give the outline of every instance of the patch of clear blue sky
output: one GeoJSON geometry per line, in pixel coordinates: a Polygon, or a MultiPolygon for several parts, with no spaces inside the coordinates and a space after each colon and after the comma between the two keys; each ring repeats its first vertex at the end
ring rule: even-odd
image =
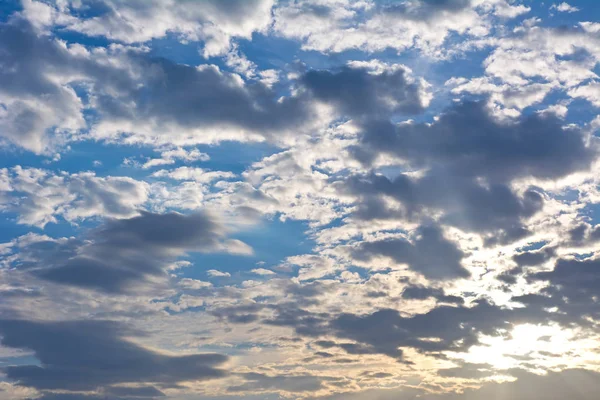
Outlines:
{"type": "Polygon", "coordinates": [[[305,234],[308,228],[305,222],[289,220],[283,222],[277,218],[267,219],[251,229],[232,235],[232,237],[243,241],[253,248],[255,254],[248,256],[238,256],[221,253],[211,254],[193,254],[187,259],[194,264],[195,268],[185,268],[180,270],[181,276],[203,280],[209,280],[216,284],[238,282],[251,279],[258,280],[264,278],[258,275],[248,273],[251,269],[260,268],[272,268],[280,264],[286,257],[310,253],[315,245],[314,241],[305,234]],[[227,279],[212,279],[207,276],[206,270],[214,269],[229,273],[233,276],[227,279]]]}

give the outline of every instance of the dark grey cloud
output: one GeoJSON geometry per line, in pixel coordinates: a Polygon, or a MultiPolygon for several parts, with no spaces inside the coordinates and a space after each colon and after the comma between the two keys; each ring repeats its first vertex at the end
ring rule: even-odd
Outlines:
{"type": "Polygon", "coordinates": [[[407,78],[407,72],[401,68],[374,74],[365,68],[356,68],[344,67],[338,71],[316,70],[309,71],[300,78],[300,82],[311,91],[316,99],[336,105],[343,114],[353,117],[361,117],[365,116],[374,117],[379,115],[386,116],[397,113],[406,114],[415,114],[424,110],[420,85],[407,78]]]}
{"type": "Polygon", "coordinates": [[[302,90],[294,96],[280,97],[280,93],[256,81],[242,83],[237,76],[211,67],[198,68],[148,56],[129,54],[129,61],[140,70],[141,79],[134,90],[122,91],[116,97],[114,92],[104,96],[98,96],[97,109],[106,120],[124,122],[139,121],[144,123],[151,121],[159,126],[167,127],[171,125],[187,129],[196,129],[200,127],[232,127],[239,128],[271,138],[310,125],[315,118],[314,98],[337,107],[339,114],[353,117],[389,115],[394,113],[413,114],[423,110],[423,102],[420,85],[408,78],[404,69],[374,73],[366,68],[356,68],[344,67],[336,72],[312,70],[301,75],[297,83],[302,90]]]}
{"type": "Polygon", "coordinates": [[[430,298],[434,298],[439,301],[442,302],[457,304],[464,304],[464,300],[461,296],[446,295],[443,289],[436,288],[419,285],[410,285],[405,288],[402,293],[401,297],[405,299],[414,300],[425,300],[430,298]]]}
{"type": "Polygon", "coordinates": [[[588,145],[585,131],[575,128],[563,128],[563,122],[552,115],[535,114],[522,117],[515,122],[500,122],[488,113],[483,103],[463,102],[448,109],[432,124],[420,123],[394,125],[389,121],[374,121],[363,124],[364,135],[361,144],[356,150],[356,155],[366,162],[381,153],[396,156],[407,161],[414,167],[428,167],[439,173],[443,171],[456,177],[485,178],[489,184],[504,183],[520,177],[533,177],[543,179],[555,179],[576,171],[587,170],[597,155],[596,144],[588,145]]]}
{"type": "Polygon", "coordinates": [[[569,238],[572,244],[577,246],[593,244],[600,241],[600,225],[593,226],[588,223],[584,222],[569,230],[569,238]]]}
{"type": "Polygon", "coordinates": [[[530,314],[543,315],[548,309],[557,309],[557,312],[547,313],[546,317],[548,321],[553,321],[567,327],[580,327],[595,328],[593,321],[600,318],[600,304],[597,300],[600,296],[600,260],[591,258],[573,258],[569,259],[559,258],[555,263],[554,268],[548,271],[532,272],[524,276],[529,283],[547,283],[547,286],[536,292],[514,297],[511,300],[525,305],[530,314]]]}
{"type": "Polygon", "coordinates": [[[316,338],[313,344],[324,349],[339,348],[350,354],[383,354],[404,361],[402,348],[410,347],[422,352],[435,354],[441,351],[465,351],[478,342],[478,335],[503,336],[515,325],[521,323],[544,323],[550,320],[549,314],[541,307],[511,309],[497,306],[485,300],[478,300],[471,306],[459,305],[455,306],[440,305],[425,313],[406,317],[394,309],[383,309],[370,313],[359,315],[347,312],[342,314],[312,313],[293,306],[293,304],[279,305],[270,308],[276,313],[274,318],[262,320],[266,325],[288,326],[293,328],[298,335],[316,338]],[[326,337],[341,339],[341,340],[322,339],[326,337]]]}
{"type": "Polygon", "coordinates": [[[354,215],[357,218],[366,220],[375,219],[405,219],[415,221],[428,217],[432,211],[443,211],[440,222],[458,227],[465,230],[486,234],[497,234],[498,240],[507,242],[524,236],[528,233],[522,221],[532,216],[543,208],[543,196],[532,188],[520,195],[516,193],[506,184],[501,183],[485,185],[473,179],[465,179],[439,171],[439,176],[435,172],[420,178],[415,178],[402,174],[393,179],[380,175],[353,176],[342,182],[337,184],[340,191],[358,196],[358,208],[354,215]],[[401,209],[391,209],[384,201],[384,197],[391,197],[400,203],[401,209]]]}
{"type": "Polygon", "coordinates": [[[434,351],[467,349],[474,344],[478,343],[477,334],[482,333],[496,335],[498,329],[512,326],[507,320],[509,312],[483,301],[472,307],[462,307],[440,306],[424,314],[419,314],[412,317],[404,317],[396,310],[389,309],[377,311],[371,314],[364,315],[342,314],[331,321],[330,326],[337,337],[351,339],[370,348],[376,352],[398,358],[402,357],[401,347],[413,347],[422,351],[434,351]],[[438,341],[430,341],[434,337],[438,341]]]}
{"type": "Polygon", "coordinates": [[[158,214],[143,212],[137,217],[119,220],[109,220],[89,233],[84,240],[72,239],[65,241],[42,241],[33,243],[22,249],[20,255],[25,261],[18,266],[22,269],[27,270],[39,278],[61,284],[116,293],[123,293],[153,281],[167,279],[166,268],[179,257],[189,252],[227,251],[227,242],[224,237],[224,228],[206,213],[184,215],[176,213],[158,214]]]}
{"type": "Polygon", "coordinates": [[[520,267],[529,266],[535,266],[540,265],[554,257],[556,254],[556,247],[547,246],[541,249],[532,251],[527,251],[516,254],[512,257],[513,261],[520,267]]]}
{"type": "MultiPolygon", "coordinates": [[[[62,321],[54,322],[19,320],[0,320],[1,342],[4,346],[21,349],[32,350],[41,365],[14,365],[5,367],[6,376],[20,385],[45,390],[91,391],[103,388],[114,392],[120,389],[110,388],[111,385],[126,383],[150,383],[170,385],[183,381],[211,379],[225,376],[226,372],[218,367],[226,361],[228,357],[217,354],[201,354],[178,356],[167,355],[146,349],[125,339],[137,333],[120,324],[110,321],[62,321]]],[[[124,397],[137,397],[132,392],[124,397]]],[[[160,395],[157,390],[153,395],[160,395]]]]}
{"type": "MultiPolygon", "coordinates": [[[[297,128],[314,117],[310,104],[305,97],[287,97],[280,101],[274,91],[259,82],[243,83],[237,75],[221,71],[214,67],[207,66],[198,68],[188,65],[178,64],[166,59],[151,57],[145,54],[128,54],[127,59],[140,73],[134,89],[126,91],[121,90],[117,95],[106,93],[98,96],[97,110],[104,119],[115,122],[135,122],[146,123],[150,121],[160,127],[178,126],[182,129],[189,129],[225,127],[243,129],[268,136],[283,130],[297,128]]],[[[154,134],[161,134],[158,128],[154,134]]],[[[167,134],[173,130],[167,129],[167,134]]]]}
{"type": "Polygon", "coordinates": [[[600,297],[600,259],[587,259],[583,260],[573,259],[559,259],[556,263],[554,269],[550,271],[539,272],[531,274],[526,277],[531,281],[547,281],[551,285],[546,292],[552,295],[561,296],[565,297],[571,305],[579,303],[587,303],[590,309],[594,309],[598,312],[598,303],[597,298],[600,297]]]}
{"type": "MultiPolygon", "coordinates": [[[[9,22],[0,25],[0,52],[6,55],[5,67],[0,74],[1,93],[20,99],[9,111],[10,121],[1,134],[10,141],[36,152],[48,151],[55,139],[52,130],[61,124],[70,129],[79,130],[88,127],[83,118],[84,105],[88,100],[95,112],[91,134],[100,139],[133,135],[145,142],[172,142],[174,135],[180,135],[180,139],[203,141],[202,137],[192,138],[202,129],[230,132],[221,137],[217,134],[213,140],[232,140],[231,132],[244,132],[274,140],[287,133],[292,134],[319,121],[313,100],[318,99],[334,105],[341,115],[371,117],[396,113],[417,113],[423,110],[419,83],[408,78],[403,68],[374,73],[366,68],[343,67],[336,72],[308,71],[297,80],[300,90],[294,95],[281,96],[281,88],[276,90],[254,80],[243,81],[239,76],[207,65],[197,67],[178,63],[133,49],[121,48],[98,52],[71,52],[51,36],[41,34],[23,20],[13,16],[9,22]],[[42,107],[31,108],[31,101],[50,100],[42,107]],[[59,84],[49,76],[59,76],[64,82],[59,84]]],[[[246,140],[241,136],[234,139],[246,140]]]]}
{"type": "Polygon", "coordinates": [[[461,261],[465,254],[458,248],[456,244],[445,238],[440,228],[436,226],[423,226],[416,231],[412,242],[404,239],[396,238],[362,243],[352,250],[352,257],[358,260],[369,261],[378,256],[388,257],[398,263],[408,264],[411,269],[431,279],[449,279],[470,276],[469,272],[461,265],[461,261]]]}

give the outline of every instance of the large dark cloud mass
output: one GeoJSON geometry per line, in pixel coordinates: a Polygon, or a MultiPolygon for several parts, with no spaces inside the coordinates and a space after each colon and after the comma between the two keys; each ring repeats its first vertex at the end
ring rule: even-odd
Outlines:
{"type": "Polygon", "coordinates": [[[342,191],[357,196],[359,200],[356,216],[362,219],[421,218],[432,211],[442,211],[441,221],[468,231],[496,234],[493,241],[507,242],[527,235],[523,221],[543,209],[544,196],[534,186],[523,192],[517,192],[509,185],[518,178],[556,179],[575,172],[589,169],[596,156],[596,144],[589,144],[585,132],[577,128],[566,129],[556,117],[537,115],[525,117],[516,121],[500,122],[487,111],[483,103],[466,102],[450,108],[431,124],[419,123],[393,124],[389,121],[366,121],[362,126],[364,134],[361,143],[354,148],[354,156],[366,163],[371,163],[381,155],[393,156],[413,169],[423,169],[425,173],[417,177],[402,173],[393,179],[381,175],[353,176],[340,185],[342,191]],[[393,198],[400,203],[401,208],[389,208],[383,197],[393,198]]]}
{"type": "MultiPolygon", "coordinates": [[[[117,323],[109,321],[62,321],[54,322],[19,320],[0,320],[1,343],[5,346],[33,351],[41,365],[13,365],[5,368],[6,376],[22,385],[39,389],[82,390],[94,390],[98,388],[123,383],[145,383],[150,382],[169,386],[183,381],[208,379],[223,377],[226,371],[216,368],[226,361],[227,357],[217,354],[202,354],[179,356],[165,355],[142,347],[129,341],[125,337],[136,333],[117,323]]],[[[120,390],[113,388],[113,392],[120,390]]]]}
{"type": "Polygon", "coordinates": [[[355,216],[360,219],[398,219],[417,220],[442,210],[441,221],[468,231],[483,233],[502,231],[510,237],[519,238],[526,233],[521,221],[532,216],[543,208],[543,196],[533,188],[522,194],[515,193],[507,184],[499,184],[484,185],[472,179],[457,179],[447,175],[430,175],[420,178],[413,178],[402,174],[393,179],[380,175],[372,174],[365,176],[354,176],[346,180],[340,187],[342,191],[357,196],[359,200],[355,216]],[[400,208],[390,208],[384,200],[386,196],[400,202],[400,208]]]}
{"type": "Polygon", "coordinates": [[[487,111],[483,102],[464,102],[450,108],[431,124],[415,123],[395,125],[388,121],[369,122],[363,126],[364,134],[361,145],[356,151],[357,156],[367,161],[381,153],[392,155],[404,160],[414,167],[425,167],[433,169],[432,173],[452,175],[458,179],[480,177],[491,183],[505,183],[520,177],[533,177],[541,179],[556,179],[573,172],[589,168],[596,155],[596,146],[588,146],[584,130],[576,128],[568,129],[563,127],[562,121],[552,115],[534,115],[523,117],[516,121],[500,122],[487,111]]]}
{"type": "Polygon", "coordinates": [[[190,252],[227,251],[227,241],[224,241],[224,227],[207,214],[203,213],[184,215],[175,213],[157,214],[143,212],[140,216],[119,220],[110,220],[89,234],[87,242],[69,238],[66,242],[40,241],[31,244],[22,250],[24,254],[28,254],[27,261],[21,263],[20,268],[28,270],[39,278],[61,284],[110,292],[121,293],[149,283],[153,280],[161,280],[166,278],[166,268],[178,257],[190,252]]]}

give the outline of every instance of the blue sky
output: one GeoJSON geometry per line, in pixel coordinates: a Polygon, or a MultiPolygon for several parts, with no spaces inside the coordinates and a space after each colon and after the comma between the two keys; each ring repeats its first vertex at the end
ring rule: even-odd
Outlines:
{"type": "Polygon", "coordinates": [[[0,399],[82,400],[219,399],[539,400],[594,399],[600,390],[597,343],[600,338],[600,220],[599,207],[600,10],[595,1],[469,0],[20,0],[0,3],[0,399]]]}

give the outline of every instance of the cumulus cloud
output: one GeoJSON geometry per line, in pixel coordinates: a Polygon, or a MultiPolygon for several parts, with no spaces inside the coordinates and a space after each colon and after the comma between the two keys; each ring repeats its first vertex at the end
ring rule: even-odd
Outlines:
{"type": "Polygon", "coordinates": [[[63,45],[45,36],[38,36],[29,25],[18,19],[0,24],[0,53],[3,54],[0,75],[0,136],[5,140],[37,153],[48,151],[52,141],[60,141],[61,134],[73,134],[86,126],[83,116],[83,104],[70,84],[78,80],[77,67],[73,65],[84,61],[75,56],[63,45]],[[48,135],[52,131],[55,135],[48,135]]]}
{"type": "Polygon", "coordinates": [[[208,154],[200,152],[198,149],[187,150],[183,148],[177,148],[166,150],[161,152],[161,158],[149,158],[142,166],[142,168],[146,169],[158,166],[175,164],[178,159],[186,163],[197,161],[208,161],[210,158],[208,154]]]}
{"type": "Polygon", "coordinates": [[[273,0],[230,1],[226,2],[216,1],[197,2],[193,1],[139,1],[135,2],[116,0],[104,0],[93,5],[96,13],[88,13],[88,6],[77,1],[56,1],[46,2],[27,0],[24,4],[24,15],[31,21],[40,25],[54,25],[91,36],[99,36],[125,43],[145,42],[171,34],[179,36],[181,41],[204,41],[203,55],[212,56],[226,53],[229,49],[232,38],[250,38],[253,33],[264,30],[270,22],[270,11],[273,4],[273,0]]]}
{"type": "Polygon", "coordinates": [[[408,162],[414,167],[442,168],[459,177],[481,177],[491,182],[505,182],[525,176],[543,179],[555,179],[589,167],[596,153],[596,145],[589,145],[584,131],[577,129],[564,129],[561,121],[551,116],[533,115],[514,121],[501,122],[495,119],[486,109],[484,104],[465,102],[450,108],[431,124],[393,124],[385,121],[364,125],[363,147],[358,148],[356,154],[366,160],[371,160],[379,153],[390,154],[408,162]]]}
{"type": "Polygon", "coordinates": [[[553,4],[550,8],[551,10],[555,10],[559,12],[573,13],[574,12],[580,11],[581,10],[577,7],[571,5],[566,2],[563,2],[559,4],[553,4]]]}
{"type": "Polygon", "coordinates": [[[360,1],[350,0],[329,3],[305,1],[284,3],[274,9],[274,29],[279,35],[301,41],[304,49],[325,52],[341,52],[345,50],[356,49],[368,52],[382,51],[390,48],[400,52],[410,49],[417,49],[430,56],[437,57],[446,57],[446,52],[443,46],[447,38],[453,34],[472,37],[484,37],[489,33],[492,21],[495,17],[512,18],[529,11],[529,8],[522,5],[513,5],[504,0],[464,0],[441,1],[413,0],[399,3],[360,1]]]}
{"type": "Polygon", "coordinates": [[[137,214],[139,209],[148,199],[149,186],[145,183],[128,177],[101,177],[92,172],[84,172],[72,174],[64,173],[54,173],[48,170],[15,166],[9,170],[3,169],[6,179],[7,186],[0,189],[0,193],[4,194],[4,210],[16,212],[20,223],[43,227],[48,223],[58,223],[57,217],[61,217],[70,222],[74,223],[87,218],[100,216],[104,217],[123,218],[131,217],[137,214]]]}

